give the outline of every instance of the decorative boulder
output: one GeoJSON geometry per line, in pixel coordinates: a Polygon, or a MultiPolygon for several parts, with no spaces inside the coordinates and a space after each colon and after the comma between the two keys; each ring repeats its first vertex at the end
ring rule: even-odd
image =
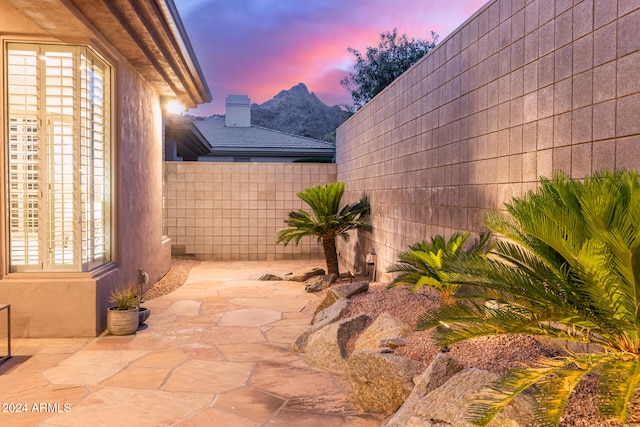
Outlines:
{"type": "Polygon", "coordinates": [[[340,312],[337,316],[333,314],[333,311],[329,312],[328,310],[323,316],[323,321],[312,322],[312,325],[306,329],[303,333],[299,335],[295,341],[291,345],[291,350],[298,352],[305,352],[308,342],[310,336],[317,331],[334,322],[340,318],[344,313],[339,304],[339,306],[335,308],[340,312]]]}
{"type": "MultiPolygon", "coordinates": [[[[454,375],[462,370],[463,366],[457,361],[444,353],[439,353],[435,357],[427,369],[418,377],[414,379],[415,386],[411,393],[402,406],[386,423],[384,427],[404,427],[409,425],[409,420],[414,418],[414,424],[419,419],[413,416],[417,404],[424,396],[441,386],[454,375]]],[[[424,425],[429,426],[428,422],[426,419],[424,425]]],[[[415,425],[423,425],[419,423],[415,425]]]]}
{"type": "Polygon", "coordinates": [[[334,322],[338,320],[347,312],[350,302],[351,301],[345,298],[339,298],[335,303],[328,307],[322,310],[315,315],[312,320],[312,325],[322,322],[326,323],[330,323],[334,322]]]}
{"type": "Polygon", "coordinates": [[[359,333],[366,327],[367,317],[364,313],[332,323],[312,333],[308,338],[305,348],[305,356],[308,361],[315,366],[335,372],[342,373],[345,371],[345,366],[347,358],[347,343],[351,338],[359,333]]]}
{"type": "Polygon", "coordinates": [[[308,340],[312,333],[316,331],[325,326],[328,322],[326,324],[320,323],[313,325],[300,334],[296,339],[290,346],[291,350],[296,352],[303,353],[306,349],[308,342],[308,340]]]}
{"type": "Polygon", "coordinates": [[[312,277],[317,276],[324,275],[326,271],[321,268],[314,267],[310,267],[296,272],[290,273],[284,276],[284,280],[289,281],[305,282],[312,277]]]}
{"type": "Polygon", "coordinates": [[[355,344],[354,351],[360,350],[377,351],[383,345],[382,342],[388,340],[396,338],[403,338],[407,336],[411,330],[410,326],[400,321],[388,313],[381,313],[357,340],[355,344]]]}
{"type": "MultiPolygon", "coordinates": [[[[463,370],[453,376],[441,386],[424,396],[415,406],[414,417],[424,420],[436,420],[456,426],[472,426],[466,419],[467,410],[471,404],[478,401],[484,387],[500,376],[491,372],[474,368],[463,370]]],[[[492,427],[523,427],[529,425],[533,422],[532,414],[534,410],[533,399],[529,394],[523,393],[515,399],[496,416],[487,426],[492,427]]]]}
{"type": "Polygon", "coordinates": [[[393,349],[397,349],[397,348],[406,346],[407,342],[405,338],[401,338],[397,337],[399,338],[386,338],[381,340],[380,343],[381,346],[393,349]]]}
{"type": "Polygon", "coordinates": [[[282,276],[277,274],[265,273],[263,273],[258,276],[258,280],[265,281],[280,281],[284,280],[282,276]]]}
{"type": "Polygon", "coordinates": [[[311,293],[318,292],[327,288],[336,280],[337,276],[334,274],[326,274],[319,276],[315,276],[309,279],[305,283],[305,291],[311,293]]]}
{"type": "Polygon", "coordinates": [[[360,350],[352,353],[346,364],[346,376],[358,401],[366,411],[390,414],[397,410],[403,403],[413,390],[413,378],[423,372],[423,364],[408,358],[391,354],[384,354],[377,352],[360,350]]]}
{"type": "Polygon", "coordinates": [[[333,291],[333,289],[329,289],[326,294],[325,297],[316,308],[314,315],[314,320],[312,320],[312,325],[315,321],[315,318],[318,313],[332,305],[341,298],[340,296],[333,291]]]}
{"type": "Polygon", "coordinates": [[[350,301],[345,298],[339,298],[324,309],[320,311],[316,310],[311,322],[311,326],[306,329],[303,333],[298,336],[294,343],[291,344],[291,350],[298,352],[305,352],[309,338],[312,334],[326,326],[341,319],[342,317],[347,311],[350,301]]]}
{"type": "Polygon", "coordinates": [[[350,298],[355,295],[367,291],[369,287],[369,282],[358,282],[340,285],[334,287],[330,290],[334,292],[340,297],[345,298],[350,298]]]}
{"type": "Polygon", "coordinates": [[[315,323],[315,316],[321,311],[332,305],[341,298],[349,298],[358,293],[368,291],[369,282],[360,282],[344,285],[336,286],[329,289],[326,294],[322,302],[317,306],[312,323],[315,323]]]}

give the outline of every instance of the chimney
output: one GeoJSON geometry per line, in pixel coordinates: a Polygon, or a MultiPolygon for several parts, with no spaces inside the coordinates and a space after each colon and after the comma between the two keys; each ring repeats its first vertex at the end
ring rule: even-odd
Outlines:
{"type": "Polygon", "coordinates": [[[225,127],[251,127],[251,118],[250,101],[248,95],[228,95],[226,99],[225,127]]]}

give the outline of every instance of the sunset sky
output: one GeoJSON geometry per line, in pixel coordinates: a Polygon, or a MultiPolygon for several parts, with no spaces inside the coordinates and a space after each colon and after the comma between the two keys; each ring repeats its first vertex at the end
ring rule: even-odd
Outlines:
{"type": "Polygon", "coordinates": [[[366,47],[377,45],[381,33],[397,28],[400,35],[406,33],[410,38],[431,40],[431,30],[443,39],[485,4],[487,0],[230,0],[174,0],[213,96],[213,101],[188,112],[203,116],[224,113],[225,97],[230,94],[248,95],[252,103],[262,103],[272,98],[280,91],[302,82],[327,105],[352,104],[350,94],[338,83],[350,71],[355,58],[346,51],[350,46],[364,53],[366,47]]]}

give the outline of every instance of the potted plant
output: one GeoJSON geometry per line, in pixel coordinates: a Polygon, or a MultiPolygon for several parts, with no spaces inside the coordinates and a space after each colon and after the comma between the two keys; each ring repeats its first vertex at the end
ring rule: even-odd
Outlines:
{"type": "Polygon", "coordinates": [[[116,305],[107,309],[107,328],[110,334],[115,335],[128,335],[134,333],[137,329],[139,325],[139,302],[138,295],[131,284],[126,288],[118,288],[112,292],[110,301],[116,304],[116,305]]]}

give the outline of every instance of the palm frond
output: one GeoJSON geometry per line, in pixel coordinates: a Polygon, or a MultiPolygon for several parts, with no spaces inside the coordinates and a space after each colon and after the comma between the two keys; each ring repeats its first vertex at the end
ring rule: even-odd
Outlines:
{"type": "Polygon", "coordinates": [[[483,392],[469,408],[466,415],[469,421],[475,424],[483,426],[492,421],[498,413],[524,391],[543,380],[546,377],[558,369],[558,362],[551,359],[542,359],[538,361],[538,367],[533,367],[525,369],[515,369],[511,371],[506,375],[488,384],[483,392]]]}
{"type": "Polygon", "coordinates": [[[631,414],[630,411],[630,406],[634,399],[640,391],[640,360],[638,356],[625,355],[603,364],[602,375],[600,383],[600,394],[599,407],[600,411],[603,415],[617,418],[621,423],[627,422],[631,414]]]}
{"type": "Polygon", "coordinates": [[[473,263],[462,267],[455,271],[449,272],[452,280],[462,285],[458,290],[456,296],[461,299],[478,298],[482,296],[482,292],[488,292],[487,299],[497,299],[504,302],[526,306],[535,305],[564,305],[566,298],[561,286],[548,286],[564,279],[539,271],[534,274],[530,273],[524,268],[519,268],[511,263],[506,263],[500,260],[487,258],[477,260],[473,263]]]}
{"type": "Polygon", "coordinates": [[[564,312],[559,312],[552,306],[538,312],[533,312],[525,310],[515,310],[511,307],[488,303],[472,307],[462,304],[456,304],[445,306],[420,316],[415,327],[420,330],[436,328],[435,340],[442,346],[448,346],[474,338],[494,335],[523,334],[553,338],[569,341],[591,344],[608,349],[616,349],[612,342],[593,329],[598,326],[586,321],[576,314],[564,312]],[[572,328],[567,328],[564,324],[572,324],[572,328]],[[563,322],[556,321],[561,318],[563,322]]]}
{"type": "Polygon", "coordinates": [[[289,242],[294,241],[297,246],[302,237],[310,235],[315,235],[316,225],[310,214],[302,210],[294,211],[289,213],[288,218],[285,222],[288,226],[288,227],[278,231],[276,238],[276,243],[282,243],[286,246],[289,242]]]}
{"type": "Polygon", "coordinates": [[[556,364],[550,375],[547,376],[538,382],[538,388],[535,393],[536,397],[536,408],[534,413],[534,417],[537,423],[542,426],[554,426],[558,424],[560,420],[569,398],[581,380],[597,366],[590,357],[569,357],[562,359],[552,359],[556,364]]]}
{"type": "Polygon", "coordinates": [[[554,426],[558,424],[570,396],[582,379],[601,365],[611,359],[612,355],[603,353],[596,355],[579,355],[566,357],[550,358],[545,357],[539,358],[533,366],[513,369],[505,375],[489,384],[484,394],[470,406],[467,415],[471,422],[481,425],[487,425],[505,407],[515,398],[525,390],[530,389],[535,397],[535,410],[534,415],[536,423],[541,426],[554,426]]]}
{"type": "Polygon", "coordinates": [[[321,186],[317,186],[305,189],[305,191],[296,193],[297,197],[302,200],[310,206],[317,220],[321,221],[321,218],[335,216],[339,211],[339,206],[345,190],[345,186],[344,182],[337,182],[321,186]]]}

